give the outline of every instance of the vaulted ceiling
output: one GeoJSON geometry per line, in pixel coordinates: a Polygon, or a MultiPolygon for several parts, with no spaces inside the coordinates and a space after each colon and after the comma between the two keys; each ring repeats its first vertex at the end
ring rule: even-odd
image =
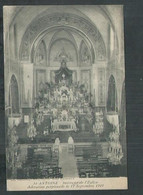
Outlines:
{"type": "MultiPolygon", "coordinates": [[[[109,41],[108,43],[109,37],[109,25],[113,32],[116,39],[116,44],[118,48],[119,52],[122,57],[123,47],[123,27],[122,22],[123,18],[122,11],[122,6],[116,5],[111,6],[107,5],[107,6],[100,5],[100,6],[87,5],[81,6],[83,5],[72,5],[68,6],[61,6],[17,6],[15,7],[10,5],[6,13],[4,8],[4,18],[6,22],[4,22],[5,36],[7,36],[7,32],[10,32],[11,26],[16,24],[17,32],[17,47],[19,52],[21,48],[21,53],[25,53],[22,49],[22,42],[28,34],[28,29],[32,27],[36,29],[36,22],[38,29],[42,32],[47,29],[46,23],[50,16],[54,18],[57,17],[56,22],[54,25],[58,26],[58,16],[59,18],[63,16],[67,17],[75,17],[79,18],[78,25],[74,27],[80,30],[80,19],[82,19],[86,29],[85,34],[90,30],[88,28],[92,27],[90,31],[97,30],[102,40],[100,41],[104,43],[106,51],[108,49],[109,41]]],[[[27,42],[31,42],[32,45],[34,40],[35,41],[40,34],[39,30],[36,35],[31,37],[33,38],[32,42],[28,37],[27,42]]],[[[62,24],[62,18],[60,22],[59,20],[59,25],[64,25],[64,23],[62,24]]],[[[91,38],[91,42],[93,43],[94,39],[91,38]]],[[[70,21],[69,25],[73,26],[70,21]]],[[[96,42],[94,43],[95,47],[96,47],[96,42]]],[[[31,33],[32,29],[30,32],[31,33]]]]}

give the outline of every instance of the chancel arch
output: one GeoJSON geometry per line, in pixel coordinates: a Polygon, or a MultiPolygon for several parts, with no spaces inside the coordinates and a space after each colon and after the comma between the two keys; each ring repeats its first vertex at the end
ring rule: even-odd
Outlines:
{"type": "Polygon", "coordinates": [[[116,86],[115,79],[113,75],[111,75],[109,79],[108,90],[107,105],[107,112],[117,112],[118,110],[118,106],[117,101],[118,103],[117,98],[117,91],[116,86]]]}
{"type": "Polygon", "coordinates": [[[16,75],[12,75],[11,77],[9,89],[9,100],[10,108],[11,108],[10,110],[11,114],[19,114],[19,92],[17,80],[15,76],[16,75]]]}
{"type": "Polygon", "coordinates": [[[59,13],[59,14],[50,15],[46,15],[41,18],[35,19],[29,26],[29,27],[24,34],[21,44],[19,56],[21,60],[29,60],[30,55],[33,43],[40,33],[45,31],[46,30],[56,26],[59,27],[71,27],[81,32],[87,36],[91,41],[95,50],[96,61],[97,60],[105,60],[106,58],[106,49],[105,44],[101,35],[96,26],[95,26],[91,23],[85,19],[82,18],[77,15],[71,14],[64,14],[64,15],[59,13]],[[47,27],[48,25],[48,29],[47,27]]]}
{"type": "MultiPolygon", "coordinates": [[[[79,52],[80,54],[79,49],[80,51],[82,41],[84,41],[90,51],[92,60],[92,63],[95,63],[96,60],[98,60],[96,56],[96,52],[93,41],[88,37],[86,33],[72,26],[66,26],[60,25],[62,26],[56,26],[50,27],[43,31],[39,33],[31,45],[30,52],[30,59],[28,59],[29,62],[29,60],[33,63],[34,56],[39,44],[42,40],[46,40],[43,42],[45,42],[47,53],[47,60],[48,62],[49,60],[49,56],[50,50],[53,44],[56,40],[64,38],[65,39],[69,40],[74,46],[77,52],[78,61],[80,61],[79,52]],[[47,42],[46,37],[48,37],[48,41],[47,42]]],[[[24,61],[24,59],[20,59],[23,61],[24,61]]],[[[47,64],[48,66],[49,62],[47,64]]]]}

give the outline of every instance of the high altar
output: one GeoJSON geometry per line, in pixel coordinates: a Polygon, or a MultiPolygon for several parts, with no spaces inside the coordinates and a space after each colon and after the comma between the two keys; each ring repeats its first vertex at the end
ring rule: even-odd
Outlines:
{"type": "Polygon", "coordinates": [[[38,118],[37,122],[38,122],[42,121],[43,116],[46,117],[46,116],[50,118],[50,120],[51,126],[50,124],[51,131],[77,131],[79,128],[79,121],[84,121],[86,122],[82,124],[82,129],[86,128],[86,123],[92,123],[93,119],[93,111],[91,106],[90,105],[90,98],[86,88],[83,84],[81,87],[78,83],[73,83],[72,80],[72,71],[67,68],[65,59],[62,59],[60,69],[55,71],[55,83],[45,83],[45,84],[41,90],[39,91],[39,95],[37,99],[36,107],[38,118]]]}

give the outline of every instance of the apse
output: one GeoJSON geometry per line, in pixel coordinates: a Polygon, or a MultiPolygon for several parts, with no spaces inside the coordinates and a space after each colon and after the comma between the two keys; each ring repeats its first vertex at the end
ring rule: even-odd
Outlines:
{"type": "Polygon", "coordinates": [[[60,64],[58,60],[58,56],[60,53],[60,52],[64,51],[62,52],[66,51],[67,55],[70,57],[70,61],[68,63],[69,68],[71,66],[77,66],[77,56],[75,48],[72,42],[66,39],[58,39],[60,40],[56,40],[53,44],[50,51],[50,66],[60,66],[60,64]],[[71,52],[68,52],[69,51],[71,52]]]}

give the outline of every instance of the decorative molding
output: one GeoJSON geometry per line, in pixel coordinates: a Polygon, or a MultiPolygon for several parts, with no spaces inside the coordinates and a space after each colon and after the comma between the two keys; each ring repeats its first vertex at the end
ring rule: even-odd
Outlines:
{"type": "Polygon", "coordinates": [[[20,49],[20,59],[22,60],[26,60],[30,59],[30,54],[32,45],[34,41],[40,33],[48,28],[59,26],[70,27],[75,28],[83,32],[91,39],[92,43],[95,47],[96,53],[96,59],[99,60],[105,60],[106,56],[105,45],[100,33],[96,27],[91,23],[87,20],[76,15],[72,14],[65,14],[55,13],[57,14],[46,15],[40,18],[36,19],[30,24],[25,33],[23,37],[20,49]],[[102,55],[102,59],[101,57],[102,55]]]}

